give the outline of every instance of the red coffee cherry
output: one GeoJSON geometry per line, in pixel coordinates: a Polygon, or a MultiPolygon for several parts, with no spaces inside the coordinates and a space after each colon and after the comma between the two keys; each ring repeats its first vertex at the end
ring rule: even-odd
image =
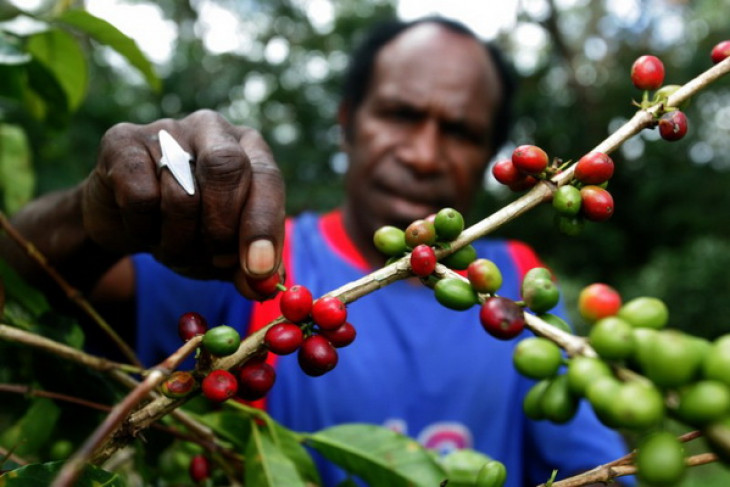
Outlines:
{"type": "Polygon", "coordinates": [[[178,334],[183,341],[187,341],[198,335],[204,335],[208,329],[208,324],[203,316],[196,312],[188,312],[181,315],[178,322],[178,334]]]}
{"type": "Polygon", "coordinates": [[[166,397],[175,398],[181,398],[186,396],[195,388],[197,384],[195,379],[191,373],[186,371],[175,371],[161,384],[161,391],[166,397]]]}
{"type": "Polygon", "coordinates": [[[716,64],[722,61],[730,55],[730,40],[722,41],[714,46],[711,52],[711,58],[713,63],[716,64]]]}
{"type": "Polygon", "coordinates": [[[684,137],[688,129],[688,123],[686,115],[682,112],[678,110],[674,110],[666,113],[661,116],[658,125],[660,134],[663,139],[669,141],[675,141],[684,137]]]}
{"type": "Polygon", "coordinates": [[[281,313],[285,318],[294,323],[299,323],[307,319],[312,309],[313,299],[312,295],[308,288],[302,285],[297,284],[290,287],[285,291],[281,295],[279,304],[281,313]]]}
{"type": "Polygon", "coordinates": [[[192,480],[196,483],[202,483],[210,477],[211,473],[211,467],[210,460],[205,456],[201,454],[192,456],[189,467],[189,474],[192,480]]]}
{"type": "Polygon", "coordinates": [[[524,313],[521,307],[508,298],[496,296],[487,298],[482,305],[480,311],[480,320],[483,327],[489,334],[499,339],[507,340],[515,337],[523,331],[525,324],[524,313]]]}
{"type": "Polygon", "coordinates": [[[545,170],[549,162],[549,159],[547,153],[539,147],[534,145],[521,145],[514,150],[511,159],[513,164],[519,171],[525,174],[535,176],[545,170]]]}
{"type": "Polygon", "coordinates": [[[516,168],[511,159],[503,159],[495,163],[492,168],[492,173],[496,180],[500,183],[508,186],[514,184],[523,179],[526,176],[516,168]]]}
{"type": "Polygon", "coordinates": [[[313,320],[320,328],[328,330],[334,329],[340,326],[346,321],[347,315],[347,311],[344,303],[339,298],[332,296],[325,296],[316,300],[313,305],[311,314],[313,320]]]}
{"type": "Polygon", "coordinates": [[[579,314],[586,320],[591,323],[596,321],[602,318],[615,315],[622,306],[622,298],[616,289],[604,283],[593,283],[583,288],[579,293],[578,306],[579,314]]]}
{"type": "Polygon", "coordinates": [[[313,377],[320,376],[328,372],[334,368],[338,361],[338,354],[335,348],[325,336],[317,334],[313,334],[305,339],[298,353],[298,363],[305,374],[313,377]]]}
{"type": "Polygon", "coordinates": [[[264,338],[264,344],[271,352],[280,355],[287,355],[292,353],[300,347],[303,341],[303,333],[301,328],[297,325],[287,322],[282,322],[271,326],[267,331],[264,338]]]}
{"type": "Polygon", "coordinates": [[[581,214],[588,220],[598,222],[606,221],[611,217],[614,211],[614,203],[613,198],[608,191],[598,186],[592,185],[581,187],[581,214]]]}
{"type": "Polygon", "coordinates": [[[233,374],[226,370],[221,369],[217,369],[210,372],[203,380],[201,384],[202,393],[205,397],[214,402],[222,402],[234,396],[238,390],[238,383],[236,378],[233,374]]]}
{"type": "Polygon", "coordinates": [[[350,323],[346,321],[343,325],[333,330],[321,330],[321,335],[325,336],[335,348],[342,348],[352,343],[356,337],[356,328],[350,323]]]}
{"type": "Polygon", "coordinates": [[[272,298],[277,294],[279,290],[278,286],[281,282],[281,277],[277,272],[268,277],[263,279],[246,278],[247,282],[252,289],[266,300],[272,298]]]}
{"type": "Polygon", "coordinates": [[[609,180],[612,176],[614,172],[614,163],[608,155],[600,152],[592,152],[583,156],[576,165],[574,175],[577,180],[585,184],[592,184],[597,185],[609,180]]]}
{"type": "Polygon", "coordinates": [[[533,187],[538,183],[538,179],[533,176],[529,175],[525,175],[523,179],[516,182],[508,186],[511,191],[515,192],[519,192],[531,189],[533,187]]]}
{"type": "Polygon", "coordinates": [[[424,244],[420,244],[415,247],[412,252],[410,258],[411,269],[414,274],[418,276],[425,277],[433,273],[434,272],[437,261],[435,254],[434,249],[428,245],[424,244]]]}
{"type": "Polygon", "coordinates": [[[239,369],[238,374],[239,385],[238,396],[245,400],[255,400],[264,397],[272,387],[276,378],[276,374],[274,368],[266,362],[247,362],[239,369]]]}
{"type": "Polygon", "coordinates": [[[473,289],[480,293],[495,293],[502,286],[503,278],[501,272],[493,261],[483,258],[479,258],[470,263],[467,269],[467,277],[473,289]]]}
{"type": "Polygon", "coordinates": [[[664,80],[665,72],[664,66],[661,60],[655,56],[645,55],[638,58],[633,64],[631,70],[631,80],[635,87],[641,90],[655,90],[661,87],[664,80]]]}

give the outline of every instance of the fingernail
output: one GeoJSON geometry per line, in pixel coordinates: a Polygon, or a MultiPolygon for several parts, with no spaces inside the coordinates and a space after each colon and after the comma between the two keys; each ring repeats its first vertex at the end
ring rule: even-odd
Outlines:
{"type": "Polygon", "coordinates": [[[275,263],[275,250],[272,242],[268,240],[262,239],[251,243],[248,248],[246,266],[249,273],[256,275],[261,275],[269,273],[274,269],[275,263]]]}

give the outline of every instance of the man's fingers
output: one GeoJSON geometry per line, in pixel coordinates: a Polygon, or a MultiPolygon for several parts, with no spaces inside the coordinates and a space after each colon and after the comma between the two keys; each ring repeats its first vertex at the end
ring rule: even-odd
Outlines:
{"type": "Polygon", "coordinates": [[[201,195],[201,212],[202,232],[206,245],[214,256],[236,253],[237,249],[240,215],[246,199],[251,180],[251,172],[249,160],[245,150],[239,143],[238,137],[233,128],[218,114],[208,111],[201,111],[188,118],[195,130],[191,135],[193,149],[196,155],[195,172],[201,195]]]}
{"type": "Polygon", "coordinates": [[[246,149],[251,165],[251,182],[246,203],[241,214],[240,225],[240,233],[241,265],[244,273],[250,277],[259,278],[269,275],[279,267],[284,236],[285,208],[285,193],[283,179],[267,145],[256,131],[248,130],[241,135],[240,143],[246,149]]]}
{"type": "Polygon", "coordinates": [[[101,211],[115,209],[124,226],[126,237],[119,235],[107,235],[105,239],[120,239],[125,245],[142,246],[158,243],[160,233],[160,190],[156,174],[156,168],[150,154],[148,141],[140,140],[138,131],[132,124],[118,124],[107,132],[102,141],[100,152],[100,161],[90,181],[89,195],[93,197],[96,210],[101,211]]]}

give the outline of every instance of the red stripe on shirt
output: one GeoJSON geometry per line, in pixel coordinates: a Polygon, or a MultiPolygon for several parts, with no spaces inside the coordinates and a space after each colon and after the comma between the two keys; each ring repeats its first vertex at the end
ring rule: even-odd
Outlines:
{"type": "Polygon", "coordinates": [[[521,280],[530,269],[537,267],[544,267],[544,265],[531,247],[524,243],[516,240],[507,241],[507,247],[516,265],[521,280]]]}
{"type": "Polygon", "coordinates": [[[336,209],[323,215],[320,219],[319,226],[325,240],[330,246],[336,254],[356,268],[365,272],[370,272],[372,269],[364,257],[357,248],[345,230],[342,212],[341,209],[336,209]]]}

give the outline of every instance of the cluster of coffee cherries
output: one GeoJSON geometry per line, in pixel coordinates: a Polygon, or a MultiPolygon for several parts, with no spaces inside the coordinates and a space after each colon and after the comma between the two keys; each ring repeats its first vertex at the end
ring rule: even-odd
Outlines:
{"type": "Polygon", "coordinates": [[[643,109],[661,103],[663,107],[657,112],[658,118],[657,123],[660,135],[664,139],[670,141],[680,140],[686,135],[688,128],[687,116],[677,107],[666,106],[667,98],[678,89],[679,85],[663,85],[665,74],[665,69],[663,63],[658,57],[651,55],[643,55],[636,59],[632,65],[630,74],[633,85],[644,92],[642,103],[634,103],[643,109]],[[655,91],[653,99],[649,98],[649,91],[655,91]]]}
{"type": "Polygon", "coordinates": [[[501,273],[494,263],[486,259],[477,258],[476,249],[470,244],[463,246],[440,260],[442,264],[456,271],[466,271],[467,280],[457,277],[438,278],[433,274],[437,263],[436,249],[448,248],[464,229],[464,218],[458,210],[451,208],[444,208],[426,218],[413,221],[405,230],[389,225],[381,227],[374,233],[373,240],[375,247],[381,252],[389,257],[389,261],[401,258],[410,252],[409,259],[412,273],[421,278],[423,283],[434,289],[436,299],[445,306],[457,310],[467,310],[479,301],[478,293],[494,293],[501,287],[502,281],[501,273]]]}
{"type": "Polygon", "coordinates": [[[264,345],[271,352],[278,355],[287,355],[298,351],[298,362],[303,372],[312,377],[321,376],[334,368],[338,361],[337,349],[351,344],[356,336],[356,329],[347,319],[347,308],[342,300],[334,296],[322,296],[314,301],[309,288],[296,283],[283,291],[280,296],[279,307],[285,321],[274,324],[267,331],[264,338],[264,345]]]}
{"type": "MultiPolygon", "coordinates": [[[[592,152],[583,156],[575,165],[574,177],[570,183],[559,187],[553,197],[553,206],[557,212],[556,225],[561,232],[568,235],[577,235],[582,230],[585,220],[599,222],[608,220],[614,213],[614,199],[606,188],[608,180],[614,175],[614,162],[606,153],[592,152]]],[[[551,163],[546,151],[536,145],[521,145],[514,150],[510,158],[497,161],[492,167],[492,174],[497,181],[507,186],[515,192],[531,188],[539,181],[561,171],[572,162],[561,163],[557,158],[551,163]]]]}
{"type": "Polygon", "coordinates": [[[522,300],[518,302],[496,294],[502,285],[503,277],[497,265],[491,260],[478,257],[475,248],[467,244],[439,261],[447,267],[464,275],[438,278],[433,274],[437,261],[435,248],[445,247],[460,235],[464,227],[464,217],[454,208],[443,208],[434,215],[412,222],[405,231],[393,226],[383,226],[374,233],[374,244],[380,251],[394,259],[401,258],[410,251],[411,270],[425,284],[433,288],[436,300],[445,307],[459,311],[467,310],[480,303],[480,321],[486,332],[497,338],[507,340],[515,337],[523,331],[525,326],[524,309],[528,309],[559,325],[557,317],[547,312],[559,302],[559,292],[550,271],[545,268],[535,268],[527,273],[522,285],[522,300]]]}
{"type": "MultiPolygon", "coordinates": [[[[234,397],[246,400],[255,400],[265,396],[274,384],[276,376],[275,370],[265,360],[266,354],[258,354],[233,370],[215,369],[207,372],[198,384],[195,373],[187,371],[175,371],[162,383],[161,390],[166,396],[174,398],[185,397],[200,386],[201,393],[212,402],[220,403],[234,397]]],[[[235,328],[225,325],[209,327],[205,318],[197,312],[187,312],[180,316],[178,322],[178,334],[184,342],[202,334],[201,351],[209,357],[225,357],[237,351],[241,342],[241,336],[235,328]]]]}
{"type": "Polygon", "coordinates": [[[561,170],[561,160],[555,159],[551,162],[545,150],[538,146],[525,144],[515,148],[510,157],[496,162],[492,167],[492,173],[496,180],[516,193],[534,187],[540,179],[544,179],[561,170]]]}
{"type": "MultiPolygon", "coordinates": [[[[705,432],[714,428],[730,428],[730,334],[710,341],[666,327],[669,316],[665,303],[655,297],[641,296],[624,302],[618,292],[608,284],[594,283],[581,290],[578,301],[578,313],[590,326],[586,339],[597,355],[566,358],[558,346],[546,338],[535,336],[523,339],[515,347],[513,362],[520,373],[536,381],[524,399],[524,412],[532,419],[565,423],[573,417],[581,399],[587,400],[600,420],[609,427],[632,432],[638,436],[635,460],[638,475],[646,485],[674,485],[683,476],[686,466],[683,446],[673,433],[664,428],[668,416],[705,432]]],[[[712,448],[712,436],[707,437],[712,448]]]]}
{"type": "Polygon", "coordinates": [[[610,156],[602,152],[594,151],[582,156],[575,165],[573,177],[570,183],[560,186],[553,194],[552,205],[556,213],[556,226],[561,233],[572,236],[580,233],[586,221],[601,222],[608,220],[614,214],[614,201],[612,195],[607,189],[608,182],[614,173],[614,163],[610,156]]]}

